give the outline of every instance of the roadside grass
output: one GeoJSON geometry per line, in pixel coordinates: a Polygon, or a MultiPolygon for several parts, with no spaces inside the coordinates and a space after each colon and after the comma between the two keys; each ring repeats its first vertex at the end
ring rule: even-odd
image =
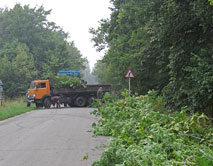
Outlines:
{"type": "Polygon", "coordinates": [[[19,98],[11,100],[7,100],[3,101],[2,105],[0,105],[0,120],[9,119],[7,118],[13,117],[20,114],[28,112],[37,108],[34,106],[28,107],[26,106],[26,102],[24,97],[19,97],[19,98]]]}

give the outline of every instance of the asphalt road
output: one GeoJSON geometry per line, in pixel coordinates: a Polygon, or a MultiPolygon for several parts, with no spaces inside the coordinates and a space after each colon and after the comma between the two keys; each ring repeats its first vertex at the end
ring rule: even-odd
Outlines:
{"type": "Polygon", "coordinates": [[[93,162],[99,158],[104,146],[103,145],[107,143],[107,137],[92,137],[91,126],[93,122],[97,121],[97,118],[89,114],[93,110],[90,108],[65,108],[63,109],[47,109],[37,110],[8,119],[0,122],[0,166],[91,166],[93,162]],[[88,158],[86,161],[81,159],[88,154],[88,158]]]}

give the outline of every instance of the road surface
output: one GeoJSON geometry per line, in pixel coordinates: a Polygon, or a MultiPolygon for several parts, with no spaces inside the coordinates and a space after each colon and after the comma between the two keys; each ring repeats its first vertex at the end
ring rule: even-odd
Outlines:
{"type": "Polygon", "coordinates": [[[99,158],[104,146],[103,145],[107,143],[107,137],[92,137],[91,126],[93,122],[97,121],[97,118],[89,114],[93,110],[90,108],[63,108],[61,109],[43,109],[30,112],[0,122],[0,166],[91,166],[93,162],[99,158]],[[81,159],[88,154],[88,158],[86,161],[81,159]]]}

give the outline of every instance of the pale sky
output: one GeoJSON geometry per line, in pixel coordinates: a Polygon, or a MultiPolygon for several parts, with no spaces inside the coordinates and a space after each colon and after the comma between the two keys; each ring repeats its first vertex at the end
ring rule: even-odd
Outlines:
{"type": "Polygon", "coordinates": [[[43,5],[46,11],[52,9],[51,15],[50,15],[47,20],[55,22],[58,26],[62,27],[65,32],[69,32],[72,41],[74,41],[76,46],[80,51],[82,55],[88,59],[90,63],[90,67],[92,68],[96,62],[97,59],[103,58],[103,53],[96,52],[95,47],[94,49],[93,44],[90,40],[92,35],[88,32],[90,27],[94,27],[95,28],[99,26],[98,22],[103,18],[110,18],[110,10],[108,9],[110,6],[109,0],[0,0],[0,8],[6,8],[4,7],[12,8],[16,3],[20,3],[22,5],[28,4],[32,7],[39,6],[43,5]]]}

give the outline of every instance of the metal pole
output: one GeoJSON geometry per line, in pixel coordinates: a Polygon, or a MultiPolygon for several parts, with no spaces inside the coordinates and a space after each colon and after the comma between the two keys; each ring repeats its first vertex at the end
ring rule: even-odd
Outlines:
{"type": "Polygon", "coordinates": [[[129,96],[130,94],[131,86],[130,79],[129,77],[129,96]]]}

